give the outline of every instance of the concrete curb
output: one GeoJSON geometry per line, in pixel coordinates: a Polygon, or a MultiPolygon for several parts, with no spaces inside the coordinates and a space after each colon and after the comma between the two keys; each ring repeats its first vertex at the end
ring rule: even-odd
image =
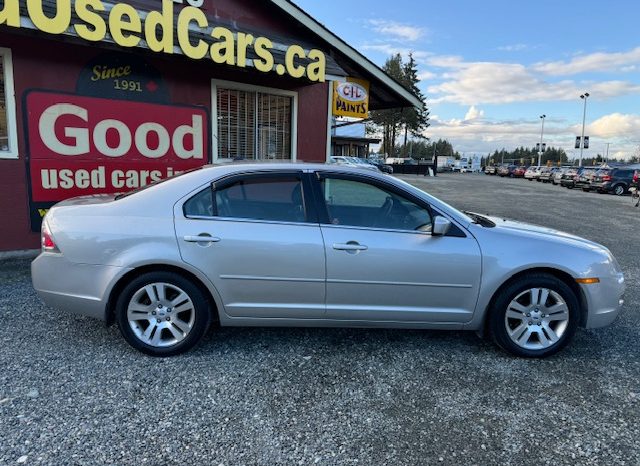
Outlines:
{"type": "Polygon", "coordinates": [[[29,250],[25,250],[5,251],[0,251],[0,261],[14,259],[32,259],[36,257],[40,253],[40,249],[33,249],[29,250]]]}

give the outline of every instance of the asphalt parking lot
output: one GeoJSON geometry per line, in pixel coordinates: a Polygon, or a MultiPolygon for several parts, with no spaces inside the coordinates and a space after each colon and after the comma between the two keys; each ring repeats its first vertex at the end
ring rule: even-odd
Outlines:
{"type": "Polygon", "coordinates": [[[546,184],[474,174],[444,174],[436,178],[402,177],[457,207],[558,228],[609,246],[624,270],[628,286],[624,311],[613,327],[592,331],[580,330],[572,344],[560,354],[547,360],[524,360],[512,358],[472,333],[432,331],[297,329],[226,329],[213,331],[196,350],[184,356],[164,360],[147,357],[127,346],[116,327],[53,310],[40,303],[31,287],[28,260],[0,261],[0,464],[189,464],[260,465],[505,464],[640,464],[640,211],[629,198],[570,190],[546,184]]]}

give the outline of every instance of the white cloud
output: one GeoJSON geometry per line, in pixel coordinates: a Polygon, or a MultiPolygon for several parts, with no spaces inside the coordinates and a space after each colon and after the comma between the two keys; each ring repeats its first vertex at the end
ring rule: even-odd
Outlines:
{"type": "Polygon", "coordinates": [[[593,136],[605,138],[619,137],[622,138],[637,138],[640,134],[640,115],[615,113],[603,116],[588,125],[588,133],[593,136]]]}
{"type": "Polygon", "coordinates": [[[399,46],[394,44],[384,43],[366,43],[360,46],[360,49],[377,52],[389,56],[399,54],[406,58],[411,53],[416,60],[425,61],[427,57],[433,55],[429,52],[418,50],[413,50],[412,48],[399,46]]]}
{"type": "Polygon", "coordinates": [[[617,72],[634,71],[632,65],[640,64],[640,46],[629,51],[608,53],[606,52],[599,52],[577,56],[568,61],[541,62],[533,65],[532,69],[538,72],[554,76],[562,76],[578,74],[588,72],[617,72]]]}
{"type": "MultiPolygon", "coordinates": [[[[444,120],[437,116],[431,116],[431,127],[427,130],[426,135],[433,138],[443,138],[451,141],[455,149],[461,152],[485,154],[504,148],[511,150],[519,146],[532,147],[540,140],[540,119],[501,121],[486,118],[468,119],[454,119],[444,120]]],[[[630,159],[640,145],[640,141],[632,138],[640,132],[640,115],[629,115],[611,114],[603,117],[588,126],[587,131],[591,138],[591,147],[584,156],[590,158],[603,153],[605,142],[611,142],[611,153],[613,157],[630,159]]],[[[548,119],[544,134],[544,142],[549,146],[563,148],[571,158],[578,156],[578,151],[574,150],[575,135],[579,133],[580,128],[575,125],[570,125],[565,122],[548,119]]]]}
{"type": "Polygon", "coordinates": [[[587,89],[596,99],[603,99],[625,95],[640,93],[640,84],[624,81],[576,82],[571,80],[549,81],[541,79],[522,64],[487,62],[468,63],[453,61],[454,70],[443,75],[448,81],[428,87],[428,94],[432,103],[447,102],[458,103],[463,105],[494,104],[535,101],[559,101],[575,99],[587,89]]]}
{"type": "Polygon", "coordinates": [[[481,118],[484,117],[484,111],[479,109],[475,106],[472,105],[467,112],[464,118],[465,122],[466,121],[476,120],[481,118]]]}
{"type": "Polygon", "coordinates": [[[373,30],[391,39],[403,41],[409,41],[414,42],[421,38],[426,34],[426,30],[423,28],[384,19],[373,19],[368,21],[373,30]]]}
{"type": "Polygon", "coordinates": [[[433,79],[437,77],[437,75],[436,74],[429,71],[422,71],[418,73],[418,78],[420,81],[433,79]]]}
{"type": "Polygon", "coordinates": [[[498,50],[503,51],[512,52],[517,51],[521,51],[529,48],[530,47],[525,44],[520,43],[516,44],[508,45],[497,47],[498,50]]]}

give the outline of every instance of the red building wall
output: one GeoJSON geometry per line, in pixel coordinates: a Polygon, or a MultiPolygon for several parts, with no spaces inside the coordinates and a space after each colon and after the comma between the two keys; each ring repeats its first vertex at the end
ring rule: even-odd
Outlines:
{"type": "MultiPolygon", "coordinates": [[[[26,161],[25,156],[26,140],[22,98],[28,89],[43,89],[74,93],[80,71],[85,65],[104,50],[95,47],[80,45],[73,45],[59,41],[8,34],[6,29],[0,31],[0,47],[10,48],[12,52],[18,136],[19,160],[0,159],[0,247],[0,251],[39,248],[39,235],[30,231],[26,161]]],[[[274,74],[265,74],[220,67],[206,61],[194,62],[178,56],[170,57],[137,51],[147,61],[159,70],[168,85],[172,103],[177,103],[203,106],[211,110],[211,79],[219,79],[298,91],[298,160],[324,162],[326,155],[327,133],[328,83],[301,86],[299,81],[279,77],[274,74]]],[[[236,7],[249,2],[216,2],[219,9],[232,3],[236,8],[235,13],[244,14],[236,7]]],[[[277,29],[275,25],[266,20],[261,25],[277,29]]]]}

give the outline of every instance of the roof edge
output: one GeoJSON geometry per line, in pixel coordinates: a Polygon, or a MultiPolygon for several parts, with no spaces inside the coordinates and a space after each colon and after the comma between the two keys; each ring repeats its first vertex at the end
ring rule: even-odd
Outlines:
{"type": "Polygon", "coordinates": [[[425,104],[413,94],[392,78],[386,74],[383,70],[336,35],[290,0],[269,0],[275,5],[295,19],[356,63],[375,76],[387,86],[415,107],[421,107],[425,104]]]}

